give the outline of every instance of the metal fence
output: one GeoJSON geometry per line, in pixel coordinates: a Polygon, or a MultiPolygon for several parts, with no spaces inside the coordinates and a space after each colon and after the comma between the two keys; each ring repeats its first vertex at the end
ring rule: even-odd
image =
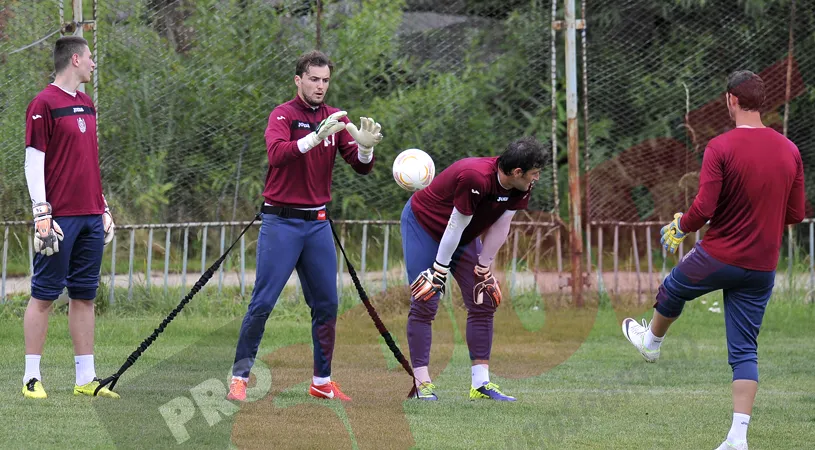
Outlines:
{"type": "MultiPolygon", "coordinates": [[[[455,0],[300,0],[227,2],[220,0],[63,0],[1,3],[0,21],[0,220],[30,219],[22,166],[25,104],[53,77],[49,51],[58,35],[84,30],[98,64],[91,92],[99,112],[100,157],[105,191],[120,224],[167,223],[178,234],[220,233],[219,224],[183,228],[189,223],[209,224],[237,222],[240,211],[255,210],[267,167],[263,132],[270,109],[292,97],[293,61],[300,52],[316,47],[325,50],[336,62],[329,102],[348,110],[350,116],[371,115],[381,122],[387,138],[377,150],[377,170],[362,178],[340,163],[335,166],[333,216],[344,220],[395,219],[408,194],[394,185],[388,168],[398,151],[415,146],[431,153],[440,168],[461,157],[497,154],[511,138],[526,134],[551,143],[551,166],[535,190],[526,222],[552,223],[540,248],[524,240],[530,235],[520,230],[520,255],[536,247],[545,255],[527,255],[550,264],[552,276],[535,276],[545,286],[576,285],[613,293],[631,277],[638,293],[652,284],[636,273],[657,273],[651,264],[670,265],[675,258],[656,251],[653,225],[690,206],[696,191],[701,160],[707,140],[732,127],[723,100],[726,74],[740,68],[760,73],[768,87],[764,122],[791,138],[802,152],[808,194],[815,189],[815,128],[810,125],[815,110],[815,3],[795,1],[691,1],[589,0],[570,2],[535,0],[455,0]],[[612,261],[631,266],[607,280],[595,273],[614,273],[612,261]],[[601,251],[616,234],[619,248],[601,251]],[[377,42],[377,52],[366,52],[362,42],[377,42]]],[[[785,289],[793,289],[795,267],[813,269],[799,257],[814,245],[805,224],[790,230],[785,240],[785,289]]],[[[127,225],[133,236],[165,229],[165,225],[127,225]]],[[[358,240],[378,226],[371,222],[348,231],[358,240]]],[[[139,260],[137,244],[112,247],[139,260]]],[[[184,250],[184,237],[164,244],[184,250]]],[[[185,256],[178,271],[186,283],[185,256]]],[[[114,275],[124,262],[109,268],[114,275]]]]}
{"type": "MultiPolygon", "coordinates": [[[[135,289],[143,289],[151,293],[154,288],[165,294],[172,288],[180,288],[184,293],[225,249],[230,243],[235,228],[249,226],[248,222],[201,222],[123,225],[118,227],[110,245],[106,247],[101,280],[107,287],[107,298],[110,303],[116,302],[116,290],[126,289],[128,301],[133,298],[135,289]],[[193,261],[201,263],[194,271],[190,267],[193,261]],[[191,254],[194,247],[196,255],[194,261],[191,254]],[[143,234],[138,240],[137,233],[143,234]]],[[[391,286],[408,284],[407,274],[403,264],[398,221],[380,220],[336,220],[342,245],[354,259],[355,268],[364,286],[373,292],[384,292],[391,286]]],[[[533,289],[538,282],[535,272],[542,267],[541,255],[546,253],[542,247],[555,225],[550,223],[518,221],[514,223],[507,246],[497,258],[506,269],[510,290],[533,289]],[[525,267],[519,269],[519,262],[525,267]]],[[[3,233],[2,262],[0,284],[0,299],[5,301],[9,294],[24,294],[29,292],[34,256],[30,222],[0,222],[3,233]],[[17,272],[9,279],[10,251],[17,256],[17,272]],[[25,273],[20,273],[21,259],[27,263],[25,273]]],[[[256,221],[252,234],[241,236],[238,245],[234,250],[231,270],[221,264],[217,274],[217,293],[222,293],[225,286],[238,286],[241,297],[246,295],[254,280],[254,269],[247,270],[247,261],[254,261],[254,244],[260,223],[256,221]]],[[[337,283],[340,293],[346,285],[351,287],[351,279],[339,250],[337,283]]],[[[294,295],[300,295],[299,281],[294,271],[287,284],[294,289],[294,295]]],[[[563,268],[560,252],[557,252],[557,267],[563,268]]],[[[550,289],[556,285],[549,283],[543,285],[550,289]]],[[[214,282],[208,289],[216,289],[214,282]]]]}
{"type": "MultiPolygon", "coordinates": [[[[127,225],[119,227],[112,243],[105,250],[105,264],[100,277],[106,290],[99,294],[113,304],[117,298],[132,300],[137,289],[150,295],[178,289],[185,293],[230,243],[235,230],[247,226],[249,222],[179,223],[127,225]]],[[[652,300],[663,278],[692,246],[704,236],[703,231],[690,236],[680,247],[676,255],[668,255],[660,245],[658,231],[664,224],[656,222],[591,222],[586,230],[586,272],[582,281],[595,300],[601,295],[633,297],[641,303],[652,300]]],[[[542,295],[557,295],[569,302],[572,280],[559,241],[564,234],[556,223],[515,221],[507,241],[496,259],[496,273],[503,277],[504,289],[509,296],[533,292],[542,295]]],[[[409,282],[403,263],[398,221],[337,220],[337,225],[343,247],[347,249],[364,286],[372,293],[383,292],[394,286],[406,286],[409,282]]],[[[33,259],[31,224],[27,222],[0,222],[3,238],[0,286],[0,300],[6,301],[10,295],[28,295],[33,259]],[[10,266],[16,266],[16,272],[8,276],[10,266]],[[23,260],[28,268],[21,272],[23,260]]],[[[809,251],[800,255],[796,246],[787,245],[777,274],[776,291],[799,295],[812,302],[815,289],[815,219],[806,219],[795,231],[808,235],[809,251]]],[[[234,251],[230,267],[222,265],[206,289],[221,294],[226,286],[238,288],[234,295],[247,296],[254,282],[253,264],[257,222],[253,233],[242,236],[234,251]]],[[[342,257],[338,251],[337,287],[340,292],[353,285],[342,257]]],[[[288,281],[289,295],[300,296],[299,280],[294,272],[288,281]]]]}

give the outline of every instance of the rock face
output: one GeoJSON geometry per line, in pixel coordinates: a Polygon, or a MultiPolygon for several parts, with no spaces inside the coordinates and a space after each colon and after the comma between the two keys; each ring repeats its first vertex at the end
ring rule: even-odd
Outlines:
{"type": "Polygon", "coordinates": [[[495,54],[503,32],[499,21],[475,16],[447,14],[432,12],[404,12],[403,21],[397,33],[401,48],[404,53],[415,57],[423,62],[428,62],[437,69],[447,70],[454,69],[463,64],[465,53],[474,49],[473,45],[476,41],[480,61],[488,62],[495,56],[489,56],[495,54]]]}

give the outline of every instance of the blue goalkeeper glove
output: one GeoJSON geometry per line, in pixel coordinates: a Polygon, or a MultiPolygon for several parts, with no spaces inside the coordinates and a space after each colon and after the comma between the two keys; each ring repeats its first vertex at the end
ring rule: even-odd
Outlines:
{"type": "Polygon", "coordinates": [[[687,235],[686,233],[681,231],[680,226],[680,220],[684,213],[676,213],[672,222],[662,228],[660,232],[662,236],[660,242],[665,250],[671,253],[675,253],[681,243],[687,235]]]}

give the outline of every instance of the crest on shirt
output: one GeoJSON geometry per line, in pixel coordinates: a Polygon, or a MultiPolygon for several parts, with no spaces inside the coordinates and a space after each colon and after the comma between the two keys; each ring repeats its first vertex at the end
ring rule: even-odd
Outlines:
{"type": "Polygon", "coordinates": [[[85,133],[86,131],[86,124],[83,118],[79,117],[78,119],[77,117],[77,121],[79,129],[82,133],[85,133]]]}

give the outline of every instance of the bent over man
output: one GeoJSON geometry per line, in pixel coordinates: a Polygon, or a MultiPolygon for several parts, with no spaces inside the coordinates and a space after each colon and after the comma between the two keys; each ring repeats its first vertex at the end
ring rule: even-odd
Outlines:
{"type": "Polygon", "coordinates": [[[404,207],[401,219],[403,248],[412,294],[407,326],[408,345],[416,379],[415,394],[421,400],[438,400],[428,369],[432,337],[432,324],[449,275],[455,278],[462,292],[464,303],[468,311],[466,337],[472,363],[472,382],[469,394],[470,399],[489,399],[503,401],[515,401],[513,397],[503,394],[495,384],[490,382],[488,369],[493,332],[493,316],[502,299],[500,288],[490,269],[497,252],[506,240],[515,211],[527,208],[532,186],[539,178],[546,156],[543,145],[532,138],[523,138],[510,143],[501,156],[468,158],[457,161],[439,174],[428,187],[414,194],[404,207]]]}

